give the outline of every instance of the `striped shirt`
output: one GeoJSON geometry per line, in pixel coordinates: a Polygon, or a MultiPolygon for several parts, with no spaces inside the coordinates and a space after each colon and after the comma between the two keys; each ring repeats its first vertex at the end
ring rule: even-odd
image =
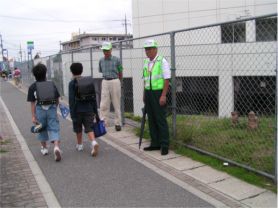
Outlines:
{"type": "Polygon", "coordinates": [[[99,63],[99,72],[103,74],[103,77],[107,79],[114,78],[118,78],[118,73],[121,72],[122,72],[123,68],[121,62],[119,58],[115,56],[111,56],[107,59],[106,60],[103,56],[100,60],[99,63]]]}

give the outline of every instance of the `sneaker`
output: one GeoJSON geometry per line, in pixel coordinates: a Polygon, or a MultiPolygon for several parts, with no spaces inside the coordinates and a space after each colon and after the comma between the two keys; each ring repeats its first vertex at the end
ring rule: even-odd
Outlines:
{"type": "Polygon", "coordinates": [[[83,144],[76,144],[76,150],[79,151],[83,151],[84,147],[83,149],[83,144]]]}
{"type": "Polygon", "coordinates": [[[48,155],[48,149],[42,146],[41,147],[41,151],[42,155],[45,155],[43,156],[48,155]]]}
{"type": "Polygon", "coordinates": [[[93,157],[97,156],[98,152],[98,149],[99,147],[98,143],[95,142],[92,146],[92,149],[91,154],[93,157]]]}
{"type": "Polygon", "coordinates": [[[57,162],[61,160],[61,152],[59,148],[55,146],[54,149],[54,158],[56,162],[57,160],[57,162]]]}

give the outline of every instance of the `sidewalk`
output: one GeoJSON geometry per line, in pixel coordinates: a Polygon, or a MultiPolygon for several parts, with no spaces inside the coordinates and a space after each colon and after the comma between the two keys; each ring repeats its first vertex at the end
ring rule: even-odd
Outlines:
{"type": "Polygon", "coordinates": [[[149,142],[147,140],[143,140],[141,151],[138,147],[138,137],[135,137],[131,127],[125,127],[122,132],[113,132],[112,128],[108,130],[109,133],[106,137],[108,143],[119,150],[152,169],[160,175],[170,174],[166,177],[173,182],[177,180],[177,184],[182,186],[184,182],[186,188],[190,186],[220,201],[229,207],[277,207],[277,195],[269,191],[247,183],[227,174],[216,170],[202,163],[191,160],[191,159],[177,154],[172,151],[171,150],[167,156],[161,156],[160,151],[145,152],[142,150],[145,146],[149,146],[149,142]],[[172,181],[171,178],[175,178],[172,181]]]}
{"type": "Polygon", "coordinates": [[[46,207],[47,204],[39,187],[31,170],[22,150],[16,135],[12,128],[11,124],[3,107],[2,102],[0,102],[0,133],[1,137],[0,139],[1,145],[0,150],[1,172],[0,207],[46,207]]]}
{"type": "MultiPolygon", "coordinates": [[[[277,195],[267,190],[248,184],[233,177],[225,173],[213,169],[208,166],[185,157],[178,155],[171,151],[167,156],[161,156],[159,151],[146,152],[142,151],[144,147],[149,145],[147,140],[143,140],[142,146],[140,151],[138,148],[138,139],[132,131],[132,127],[126,125],[121,132],[117,132],[111,127],[108,128],[108,133],[103,141],[140,163],[172,182],[204,199],[214,199],[219,202],[217,207],[277,207],[277,195]]],[[[0,102],[0,112],[1,118],[0,123],[1,129],[0,133],[3,138],[1,141],[1,149],[9,151],[0,154],[1,162],[1,207],[27,206],[40,207],[44,207],[49,206],[49,198],[41,188],[34,177],[38,174],[31,171],[32,167],[29,166],[20,147],[17,137],[11,126],[8,118],[0,102]]],[[[20,90],[25,91],[25,89],[20,90]]]]}

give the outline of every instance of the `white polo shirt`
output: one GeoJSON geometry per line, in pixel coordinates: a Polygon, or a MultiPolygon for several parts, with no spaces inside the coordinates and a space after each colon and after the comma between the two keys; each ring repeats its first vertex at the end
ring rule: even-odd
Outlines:
{"type": "MultiPolygon", "coordinates": [[[[170,79],[171,77],[171,73],[170,66],[166,59],[163,56],[162,62],[163,78],[166,79],[170,79]]],[[[149,61],[148,64],[148,70],[151,71],[154,63],[155,63],[156,60],[158,56],[157,54],[156,56],[152,61],[148,58],[147,60],[149,61]]]]}

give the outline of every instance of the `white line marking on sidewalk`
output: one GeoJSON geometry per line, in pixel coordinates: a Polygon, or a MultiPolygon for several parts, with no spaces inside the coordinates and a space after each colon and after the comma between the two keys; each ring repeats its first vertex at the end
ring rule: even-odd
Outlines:
{"type": "Polygon", "coordinates": [[[37,163],[32,154],[25,140],[17,127],[15,122],[12,117],[10,112],[4,102],[1,96],[0,97],[0,101],[9,120],[16,137],[20,145],[26,159],[38,185],[46,202],[48,207],[52,207],[59,208],[61,207],[55,195],[45,177],[37,163]]]}

